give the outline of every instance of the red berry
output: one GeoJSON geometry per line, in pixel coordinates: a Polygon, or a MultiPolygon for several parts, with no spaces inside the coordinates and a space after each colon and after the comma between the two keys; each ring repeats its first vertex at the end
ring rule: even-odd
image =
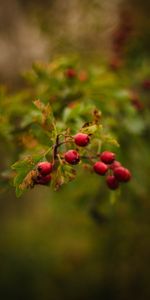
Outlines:
{"type": "Polygon", "coordinates": [[[68,68],[65,72],[66,77],[70,79],[71,77],[71,79],[75,77],[76,77],[76,71],[72,68],[68,68]]]}
{"type": "Polygon", "coordinates": [[[81,133],[79,133],[74,136],[74,140],[76,144],[77,145],[82,147],[87,146],[90,140],[89,136],[87,134],[81,133]]]}
{"type": "Polygon", "coordinates": [[[38,163],[37,168],[40,174],[44,176],[49,174],[52,170],[52,163],[45,161],[46,162],[42,162],[38,163]]]}
{"type": "Polygon", "coordinates": [[[115,161],[108,167],[113,170],[118,167],[121,167],[121,163],[119,161],[115,161]]]}
{"type": "Polygon", "coordinates": [[[108,166],[102,162],[99,161],[95,163],[93,167],[94,171],[98,174],[100,175],[104,175],[107,171],[108,170],[108,166]]]}
{"type": "Polygon", "coordinates": [[[115,168],[114,171],[114,175],[117,179],[118,181],[122,182],[126,182],[130,180],[131,176],[131,174],[129,170],[123,167],[117,167],[119,168],[115,168]]]}
{"type": "Polygon", "coordinates": [[[113,152],[105,151],[100,155],[101,162],[102,161],[107,164],[111,164],[115,159],[115,154],[113,152]]]}
{"type": "Polygon", "coordinates": [[[119,183],[114,175],[108,175],[106,178],[106,182],[108,187],[113,190],[115,190],[119,187],[119,183]]]}
{"type": "Polygon", "coordinates": [[[51,175],[42,176],[40,175],[36,177],[38,178],[35,180],[36,185],[37,184],[46,185],[50,182],[51,178],[51,175]]]}
{"type": "Polygon", "coordinates": [[[65,160],[70,164],[74,165],[79,163],[80,159],[80,157],[79,153],[75,150],[70,150],[66,152],[64,156],[65,160]]]}

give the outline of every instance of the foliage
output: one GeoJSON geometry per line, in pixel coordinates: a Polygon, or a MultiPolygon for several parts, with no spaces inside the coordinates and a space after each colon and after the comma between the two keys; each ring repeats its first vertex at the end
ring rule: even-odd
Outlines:
{"type": "MultiPolygon", "coordinates": [[[[123,34],[124,38],[116,51],[116,42],[120,36],[120,27],[117,35],[115,34],[114,50],[110,62],[102,61],[96,65],[90,61],[85,64],[81,57],[58,57],[46,64],[40,63],[34,63],[32,69],[24,75],[25,83],[21,90],[13,93],[4,87],[0,87],[0,136],[1,144],[0,149],[1,159],[0,182],[1,228],[0,243],[1,271],[0,288],[3,299],[13,297],[17,299],[22,297],[36,299],[113,299],[150,299],[149,280],[150,274],[148,262],[149,258],[149,212],[150,208],[149,195],[149,172],[150,168],[149,151],[149,136],[150,130],[149,115],[149,92],[150,88],[149,71],[149,59],[145,54],[149,49],[145,49],[141,55],[140,51],[142,40],[138,39],[136,45],[131,31],[130,39],[133,43],[132,49],[127,49],[125,41],[128,36],[123,34]],[[106,175],[102,176],[95,173],[93,167],[97,159],[100,164],[100,159],[104,150],[113,151],[120,162],[131,170],[132,178],[129,184],[120,184],[120,188],[112,191],[107,188],[106,175]],[[71,164],[66,161],[65,155],[71,148],[80,155],[80,162],[76,164],[71,164]],[[81,147],[75,143],[75,137],[78,132],[88,135],[89,142],[85,147],[81,147]],[[51,164],[53,171],[42,177],[38,166],[42,163],[51,164]],[[15,188],[17,197],[21,196],[21,202],[15,197],[15,188]]],[[[129,23],[121,20],[121,30],[127,29],[129,23]]],[[[106,166],[112,173],[112,164],[106,166]]]]}
{"type": "MultiPolygon", "coordinates": [[[[17,196],[20,196],[24,190],[35,185],[35,177],[37,176],[36,165],[39,161],[54,160],[53,153],[53,148],[56,142],[57,136],[74,135],[78,130],[91,136],[91,142],[88,151],[92,151],[97,147],[96,154],[106,149],[114,150],[114,147],[118,146],[118,141],[123,142],[118,154],[123,157],[124,137],[129,136],[131,140],[135,137],[142,136],[149,128],[147,105],[148,99],[148,88],[144,88],[144,82],[148,77],[147,63],[144,60],[141,64],[141,72],[137,71],[134,77],[131,70],[126,71],[125,69],[114,70],[108,65],[103,63],[98,67],[81,65],[80,61],[77,57],[67,58],[62,57],[56,59],[48,64],[34,63],[32,70],[27,72],[24,76],[27,82],[26,88],[18,93],[9,94],[2,86],[0,96],[0,110],[1,114],[0,133],[5,145],[13,145],[12,161],[14,156],[20,160],[12,166],[13,174],[10,170],[9,166],[8,176],[12,181],[13,175],[17,196]],[[39,100],[33,100],[38,97],[39,100]]],[[[64,183],[74,179],[76,171],[73,167],[65,163],[63,157],[59,156],[52,178],[52,186],[55,190],[64,183]]],[[[62,143],[60,150],[60,154],[69,149],[62,143]]],[[[85,149],[80,148],[81,156],[85,156],[85,149]]],[[[90,169],[87,162],[83,160],[83,165],[90,169]]],[[[69,142],[71,147],[71,141],[66,141],[69,142]]]]}

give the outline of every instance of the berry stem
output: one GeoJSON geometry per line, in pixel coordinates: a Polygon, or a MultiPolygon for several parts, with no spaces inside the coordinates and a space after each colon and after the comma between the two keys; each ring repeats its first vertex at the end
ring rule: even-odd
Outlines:
{"type": "MultiPolygon", "coordinates": [[[[59,142],[59,139],[61,135],[64,136],[66,135],[63,134],[58,134],[56,137],[56,141],[54,145],[53,146],[53,164],[54,162],[57,158],[58,154],[58,149],[61,145],[71,142],[68,140],[67,142],[67,140],[63,142],[59,142]]],[[[70,135],[69,137],[71,137],[70,135]]]]}
{"type": "Polygon", "coordinates": [[[56,138],[56,142],[53,146],[53,164],[57,158],[57,150],[59,143],[59,136],[61,135],[57,135],[56,138]]]}

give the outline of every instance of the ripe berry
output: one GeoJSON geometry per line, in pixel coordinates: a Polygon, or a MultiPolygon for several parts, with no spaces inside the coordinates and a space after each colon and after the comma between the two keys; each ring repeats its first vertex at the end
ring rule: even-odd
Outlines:
{"type": "Polygon", "coordinates": [[[108,166],[104,163],[99,161],[95,163],[93,167],[94,170],[97,174],[102,175],[103,175],[107,172],[108,168],[108,166]]]}
{"type": "Polygon", "coordinates": [[[114,175],[108,175],[106,178],[106,182],[108,187],[113,190],[115,190],[119,187],[119,183],[114,175]]]}
{"type": "Polygon", "coordinates": [[[40,174],[44,176],[48,175],[52,170],[52,163],[45,161],[46,162],[42,162],[38,163],[37,168],[40,174]]]}
{"type": "Polygon", "coordinates": [[[115,161],[111,164],[110,164],[109,168],[113,170],[118,167],[121,167],[121,163],[119,161],[115,161]]]}
{"type": "Polygon", "coordinates": [[[114,170],[114,175],[118,181],[122,182],[126,182],[130,180],[131,176],[131,174],[129,170],[123,167],[119,167],[115,169],[114,170]]]}
{"type": "Polygon", "coordinates": [[[36,185],[37,184],[46,185],[50,182],[51,178],[51,175],[42,176],[40,175],[36,177],[38,178],[35,180],[36,185]]]}
{"type": "Polygon", "coordinates": [[[115,154],[113,152],[105,151],[102,153],[101,153],[100,157],[101,161],[102,161],[107,164],[111,164],[115,159],[115,154]]]}
{"type": "Polygon", "coordinates": [[[79,133],[74,136],[74,141],[76,144],[77,145],[82,147],[87,146],[90,140],[89,136],[87,134],[81,133],[79,133]]]}
{"type": "Polygon", "coordinates": [[[76,71],[72,68],[68,68],[65,72],[66,77],[70,79],[72,79],[72,78],[76,77],[76,71]]]}
{"type": "Polygon", "coordinates": [[[70,164],[74,165],[78,164],[80,160],[80,156],[78,152],[75,150],[70,150],[66,152],[64,156],[65,160],[70,164]]]}

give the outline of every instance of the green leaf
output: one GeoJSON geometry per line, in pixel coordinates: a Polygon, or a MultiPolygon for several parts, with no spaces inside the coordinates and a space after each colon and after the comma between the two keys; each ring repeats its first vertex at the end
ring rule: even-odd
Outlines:
{"type": "Polygon", "coordinates": [[[39,156],[36,156],[34,157],[29,156],[23,160],[21,160],[12,165],[12,169],[16,171],[16,175],[14,178],[14,185],[16,188],[16,196],[19,197],[20,197],[25,190],[33,185],[33,178],[36,174],[34,170],[35,166],[38,162],[42,160],[43,157],[39,156]]]}
{"type": "Polygon", "coordinates": [[[98,125],[94,124],[86,127],[84,127],[80,130],[84,133],[89,134],[94,134],[97,130],[102,128],[102,125],[98,125]]]}

